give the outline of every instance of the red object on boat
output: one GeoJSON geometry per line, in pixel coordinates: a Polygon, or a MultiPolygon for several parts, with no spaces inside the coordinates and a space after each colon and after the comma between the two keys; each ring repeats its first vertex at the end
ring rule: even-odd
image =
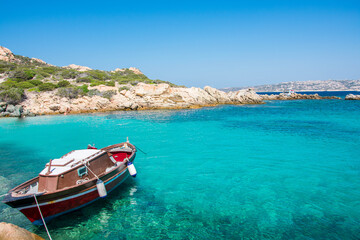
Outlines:
{"type": "Polygon", "coordinates": [[[88,144],[87,149],[98,149],[94,146],[90,146],[92,145],[88,144]]]}
{"type": "Polygon", "coordinates": [[[3,202],[12,207],[17,209],[21,212],[34,224],[39,225],[43,224],[40,213],[35,201],[34,194],[38,201],[44,220],[48,221],[58,216],[78,209],[87,205],[100,198],[97,183],[99,179],[104,182],[105,192],[109,192],[119,186],[129,175],[128,166],[128,162],[133,162],[136,155],[136,147],[128,142],[113,145],[100,149],[92,148],[88,149],[71,151],[60,158],[51,160],[40,173],[38,176],[14,188],[4,197],[3,202]]]}

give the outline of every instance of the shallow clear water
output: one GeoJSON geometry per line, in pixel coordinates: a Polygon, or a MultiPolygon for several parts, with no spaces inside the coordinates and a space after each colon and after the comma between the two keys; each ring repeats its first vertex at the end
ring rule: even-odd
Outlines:
{"type": "MultiPolygon", "coordinates": [[[[45,116],[21,120],[13,119],[0,119],[0,194],[36,175],[50,158],[56,158],[71,150],[85,148],[89,142],[101,147],[124,141],[128,135],[129,140],[148,154],[142,154],[139,150],[135,163],[138,173],[138,178],[128,180],[108,197],[80,210],[57,218],[48,225],[51,234],[54,239],[296,239],[358,239],[360,235],[360,101],[324,100],[308,100],[304,101],[271,101],[264,105],[223,106],[193,110],[125,112],[61,116],[45,116]]],[[[0,221],[12,222],[46,238],[45,228],[33,226],[21,213],[0,203],[0,221]]]]}

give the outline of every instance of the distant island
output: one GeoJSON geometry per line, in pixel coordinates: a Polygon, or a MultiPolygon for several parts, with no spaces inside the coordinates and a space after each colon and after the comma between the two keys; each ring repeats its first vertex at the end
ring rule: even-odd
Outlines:
{"type": "Polygon", "coordinates": [[[263,85],[248,87],[235,87],[220,89],[227,92],[230,91],[234,91],[251,88],[258,92],[282,92],[287,91],[291,89],[297,92],[314,91],[360,91],[360,80],[317,80],[313,81],[300,81],[286,82],[275,84],[271,84],[263,85]]]}

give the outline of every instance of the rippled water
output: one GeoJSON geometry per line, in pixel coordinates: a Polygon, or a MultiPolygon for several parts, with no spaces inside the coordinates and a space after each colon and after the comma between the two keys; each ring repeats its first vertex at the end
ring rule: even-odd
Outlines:
{"type": "MultiPolygon", "coordinates": [[[[128,180],[108,197],[80,210],[57,218],[48,225],[51,234],[54,239],[276,239],[359,239],[360,233],[360,101],[326,100],[307,100],[303,101],[271,101],[264,105],[223,106],[193,110],[164,111],[116,112],[112,113],[60,116],[45,116],[21,120],[13,119],[0,119],[0,194],[36,175],[50,158],[58,157],[71,150],[85,148],[89,142],[101,147],[124,141],[126,137],[148,155],[138,152],[135,164],[138,172],[138,178],[128,180]]],[[[19,212],[1,203],[0,208],[0,220],[14,223],[46,238],[45,228],[34,226],[19,212]]]]}

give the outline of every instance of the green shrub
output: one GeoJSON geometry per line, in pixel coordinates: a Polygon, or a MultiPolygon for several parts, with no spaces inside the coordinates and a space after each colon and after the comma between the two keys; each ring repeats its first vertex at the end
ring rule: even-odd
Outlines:
{"type": "Polygon", "coordinates": [[[85,72],[94,79],[103,81],[109,79],[110,79],[109,73],[108,75],[106,72],[98,70],[92,70],[85,72]]]}
{"type": "Polygon", "coordinates": [[[44,83],[40,80],[34,79],[29,81],[27,82],[29,82],[35,86],[38,86],[44,83]]]}
{"type": "Polygon", "coordinates": [[[89,92],[88,85],[85,84],[77,88],[81,89],[84,94],[88,93],[89,92]]]}
{"type": "Polygon", "coordinates": [[[38,87],[40,91],[51,91],[55,89],[56,87],[56,85],[52,83],[44,83],[38,86],[38,87]]]}
{"type": "Polygon", "coordinates": [[[70,85],[70,82],[66,80],[63,80],[57,83],[57,87],[66,87],[70,85]]]}
{"type": "Polygon", "coordinates": [[[21,82],[16,84],[16,87],[22,89],[26,89],[35,87],[36,86],[31,83],[27,81],[25,82],[21,82]]]}
{"type": "Polygon", "coordinates": [[[33,78],[36,74],[35,71],[29,69],[27,70],[17,70],[13,72],[12,71],[11,77],[13,78],[25,80],[29,80],[33,78]]]}
{"type": "Polygon", "coordinates": [[[121,87],[120,86],[119,91],[125,90],[129,90],[131,89],[127,86],[122,86],[124,87],[121,87]]]}
{"type": "Polygon", "coordinates": [[[51,76],[50,74],[40,69],[37,69],[36,73],[37,73],[36,77],[37,79],[41,79],[46,78],[51,76]]]}
{"type": "Polygon", "coordinates": [[[1,101],[4,101],[10,104],[16,104],[20,103],[23,99],[24,95],[24,93],[23,89],[12,88],[10,89],[4,90],[0,92],[0,97],[1,101]]]}
{"type": "Polygon", "coordinates": [[[80,77],[82,78],[78,78],[77,77],[76,82],[81,83],[79,82],[84,82],[89,83],[93,81],[93,78],[91,77],[80,77]]]}
{"type": "Polygon", "coordinates": [[[103,92],[102,93],[102,97],[106,98],[110,100],[112,96],[117,94],[118,93],[114,90],[108,90],[103,92]]]}
{"type": "Polygon", "coordinates": [[[129,83],[133,86],[136,86],[139,82],[140,81],[133,81],[129,83]]]}
{"type": "Polygon", "coordinates": [[[90,85],[91,86],[107,85],[106,84],[106,82],[104,81],[93,80],[90,85]]]}
{"type": "Polygon", "coordinates": [[[3,73],[11,71],[15,69],[16,68],[16,64],[7,62],[5,61],[0,60],[0,73],[3,73]]]}
{"type": "Polygon", "coordinates": [[[57,95],[61,97],[71,98],[69,99],[71,99],[80,97],[84,95],[83,89],[82,89],[78,87],[67,87],[65,88],[59,88],[57,91],[57,95]]]}
{"type": "Polygon", "coordinates": [[[15,87],[17,83],[14,81],[10,79],[7,79],[7,80],[1,83],[0,85],[0,89],[6,90],[12,88],[14,88],[15,87]]]}
{"type": "Polygon", "coordinates": [[[74,79],[78,76],[78,72],[72,69],[62,69],[60,73],[60,76],[64,78],[65,79],[74,79]]]}
{"type": "Polygon", "coordinates": [[[43,67],[38,69],[42,71],[40,72],[43,72],[49,75],[53,74],[58,71],[60,70],[60,68],[52,66],[47,66],[49,67],[43,67]]]}
{"type": "Polygon", "coordinates": [[[27,91],[32,92],[37,91],[35,92],[39,92],[39,89],[36,87],[28,89],[27,90],[27,91]]]}
{"type": "Polygon", "coordinates": [[[97,89],[92,89],[86,94],[91,97],[94,96],[102,96],[101,92],[97,89]]]}
{"type": "Polygon", "coordinates": [[[113,86],[114,88],[115,84],[115,81],[106,81],[105,84],[107,86],[113,86]]]}

